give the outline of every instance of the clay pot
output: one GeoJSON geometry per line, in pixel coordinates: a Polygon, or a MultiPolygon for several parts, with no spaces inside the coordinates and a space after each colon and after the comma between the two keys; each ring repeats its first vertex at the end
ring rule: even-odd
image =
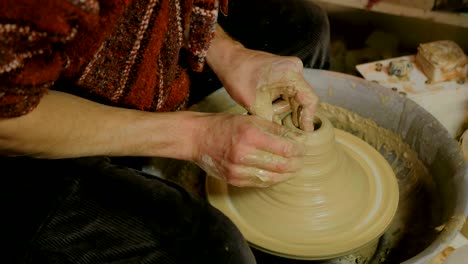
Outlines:
{"type": "MultiPolygon", "coordinates": [[[[267,188],[240,188],[228,185],[212,177],[207,177],[206,188],[209,202],[223,212],[235,223],[252,246],[271,254],[289,258],[310,260],[329,259],[358,252],[372,257],[380,236],[385,232],[396,212],[399,198],[397,179],[391,167],[379,152],[362,140],[344,131],[334,128],[328,119],[317,114],[314,131],[305,133],[304,137],[300,139],[307,147],[305,167],[291,179],[267,188]]],[[[283,120],[283,124],[293,130],[297,129],[292,124],[290,116],[283,120]]]]}

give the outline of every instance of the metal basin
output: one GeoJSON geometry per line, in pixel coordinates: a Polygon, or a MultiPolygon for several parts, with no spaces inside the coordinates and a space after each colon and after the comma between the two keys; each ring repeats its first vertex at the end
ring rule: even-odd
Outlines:
{"type": "MultiPolygon", "coordinates": [[[[467,168],[460,148],[457,141],[453,139],[441,123],[427,111],[409,99],[389,89],[357,77],[323,70],[305,69],[304,74],[324,104],[336,109],[328,112],[329,118],[336,127],[343,129],[360,137],[380,151],[393,167],[398,179],[400,191],[400,205],[392,225],[380,239],[376,252],[371,256],[349,255],[319,263],[427,263],[445,249],[461,229],[468,211],[468,179],[467,168]],[[392,145],[375,138],[376,133],[390,135],[392,145]],[[417,158],[417,162],[407,162],[411,155],[417,158]],[[365,123],[373,124],[368,127],[361,125],[365,123]],[[338,115],[339,111],[347,114],[338,115]]],[[[204,196],[204,173],[196,165],[182,161],[154,158],[145,170],[156,175],[178,182],[196,194],[204,196]]],[[[193,106],[191,110],[206,112],[220,112],[229,110],[236,106],[223,88],[210,95],[198,104],[193,106]]],[[[280,258],[254,249],[259,263],[304,263],[304,261],[280,258]]]]}

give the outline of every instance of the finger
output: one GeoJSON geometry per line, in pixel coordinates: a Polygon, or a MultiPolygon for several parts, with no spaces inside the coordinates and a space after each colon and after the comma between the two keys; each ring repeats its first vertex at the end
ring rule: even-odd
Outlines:
{"type": "Polygon", "coordinates": [[[308,94],[302,95],[303,92],[299,92],[296,96],[296,100],[302,100],[299,102],[301,106],[298,110],[298,117],[297,121],[300,129],[304,130],[305,131],[313,131],[314,129],[314,123],[313,123],[317,105],[318,101],[318,97],[316,97],[313,93],[312,95],[307,93],[308,94]]]}
{"type": "Polygon", "coordinates": [[[241,187],[246,188],[244,187],[249,187],[266,188],[274,184],[275,183],[263,182],[256,178],[250,178],[246,179],[236,179],[238,180],[228,182],[228,184],[233,185],[231,186],[241,187]]]}
{"type": "Polygon", "coordinates": [[[297,87],[297,91],[292,100],[301,106],[297,108],[296,117],[298,119],[293,119],[293,123],[295,120],[295,125],[297,124],[300,129],[307,131],[313,131],[313,121],[316,109],[319,99],[317,95],[313,91],[312,87],[306,82],[302,76],[300,76],[296,83],[297,87]]]}
{"type": "Polygon", "coordinates": [[[256,104],[252,105],[251,109],[248,109],[251,114],[255,115],[270,121],[273,121],[274,109],[273,111],[272,99],[270,94],[266,86],[261,87],[257,88],[256,94],[255,103],[256,104]]]}
{"type": "Polygon", "coordinates": [[[244,166],[236,166],[231,169],[231,175],[227,179],[227,183],[234,186],[243,187],[266,187],[271,184],[268,178],[267,172],[265,170],[259,169],[254,170],[254,169],[244,166]]]}
{"type": "Polygon", "coordinates": [[[292,98],[290,99],[290,103],[292,110],[292,120],[294,127],[300,128],[299,119],[299,114],[302,108],[298,101],[292,98]]]}
{"type": "Polygon", "coordinates": [[[261,127],[264,133],[255,139],[255,142],[251,142],[259,149],[277,155],[287,158],[297,156],[302,156],[305,152],[305,147],[303,143],[303,136],[301,132],[296,130],[292,130],[274,123],[267,123],[261,127]]]}
{"type": "MultiPolygon", "coordinates": [[[[290,71],[286,76],[287,76],[285,83],[277,83],[275,89],[280,93],[283,100],[288,102],[290,106],[291,110],[292,119],[294,126],[302,129],[304,128],[308,131],[313,130],[313,124],[309,124],[302,122],[309,119],[313,117],[315,110],[315,106],[318,102],[318,98],[313,91],[311,86],[307,83],[303,76],[301,72],[294,71],[290,71]],[[303,118],[301,116],[304,114],[303,118]]],[[[300,65],[303,63],[299,60],[300,65]]]]}
{"type": "Polygon", "coordinates": [[[282,121],[284,118],[285,117],[291,113],[291,108],[289,102],[282,99],[278,99],[280,100],[276,100],[273,104],[273,113],[274,111],[273,122],[275,122],[277,124],[282,125],[282,121]]]}
{"type": "Polygon", "coordinates": [[[296,72],[303,73],[303,69],[304,69],[303,63],[301,59],[297,57],[289,57],[290,60],[295,64],[295,68],[296,72]]]}
{"type": "Polygon", "coordinates": [[[305,107],[307,108],[301,108],[301,110],[298,121],[300,129],[304,130],[305,131],[312,131],[315,129],[314,125],[315,107],[309,108],[305,107]]]}
{"type": "Polygon", "coordinates": [[[273,111],[275,115],[280,115],[286,113],[287,113],[292,110],[291,109],[289,102],[285,100],[281,99],[282,100],[276,100],[273,104],[273,111]]]}
{"type": "Polygon", "coordinates": [[[241,164],[245,166],[253,167],[279,173],[294,172],[298,171],[303,167],[304,163],[303,158],[297,157],[286,158],[281,156],[275,155],[269,152],[262,151],[258,151],[254,154],[247,155],[241,160],[241,164]]]}
{"type": "Polygon", "coordinates": [[[289,116],[286,116],[283,120],[283,125],[279,125],[272,123],[267,123],[263,125],[261,129],[265,132],[272,134],[286,140],[292,140],[293,142],[294,143],[302,145],[306,139],[307,138],[307,134],[303,131],[297,128],[294,128],[292,122],[292,118],[289,114],[289,116]]]}
{"type": "Polygon", "coordinates": [[[290,108],[289,101],[285,101],[281,99],[282,86],[278,86],[269,85],[269,86],[257,93],[257,98],[254,107],[255,110],[253,114],[278,124],[281,124],[281,119],[290,112],[290,108]]]}
{"type": "Polygon", "coordinates": [[[263,188],[271,186],[271,185],[285,181],[295,176],[295,173],[278,173],[260,169],[256,168],[240,166],[236,168],[238,177],[234,180],[227,182],[230,184],[235,186],[244,187],[258,187],[263,188]]]}

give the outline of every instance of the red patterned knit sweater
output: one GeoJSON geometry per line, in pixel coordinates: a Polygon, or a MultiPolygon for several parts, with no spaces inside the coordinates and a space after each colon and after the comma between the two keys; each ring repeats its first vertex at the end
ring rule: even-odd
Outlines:
{"type": "Polygon", "coordinates": [[[219,8],[225,14],[227,10],[227,0],[46,0],[42,1],[28,0],[0,0],[0,117],[14,117],[23,115],[33,110],[48,89],[59,89],[111,105],[148,111],[172,111],[182,109],[187,101],[189,84],[187,70],[199,71],[204,67],[205,58],[210,42],[213,37],[219,8]],[[57,87],[60,82],[68,84],[57,87]]]}

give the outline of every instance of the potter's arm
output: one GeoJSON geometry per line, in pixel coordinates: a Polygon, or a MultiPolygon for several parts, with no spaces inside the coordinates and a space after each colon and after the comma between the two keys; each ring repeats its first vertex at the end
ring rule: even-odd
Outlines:
{"type": "Polygon", "coordinates": [[[194,161],[213,176],[222,178],[231,184],[239,186],[255,186],[264,187],[291,177],[301,166],[302,146],[284,137],[285,129],[272,123],[254,116],[222,114],[199,113],[186,111],[165,113],[154,113],[106,106],[72,95],[55,91],[48,91],[33,111],[20,117],[0,119],[0,155],[14,156],[21,155],[43,158],[61,158],[104,155],[113,156],[155,156],[194,161]]]}
{"type": "Polygon", "coordinates": [[[319,100],[312,88],[303,77],[303,66],[300,58],[288,56],[280,56],[260,51],[245,48],[242,44],[234,40],[218,25],[215,36],[208,51],[207,60],[209,65],[217,75],[232,98],[253,114],[272,120],[275,113],[272,103],[278,99],[282,99],[288,103],[293,113],[293,121],[295,125],[305,130],[313,130],[313,117],[319,100]]]}
{"type": "Polygon", "coordinates": [[[190,150],[191,139],[184,131],[189,131],[194,124],[194,114],[186,112],[176,113],[161,113],[157,114],[102,105],[73,95],[55,91],[48,91],[34,111],[20,117],[0,119],[0,154],[7,155],[24,155],[45,158],[60,158],[102,155],[123,156],[161,156],[185,159],[191,158],[190,150]]]}

